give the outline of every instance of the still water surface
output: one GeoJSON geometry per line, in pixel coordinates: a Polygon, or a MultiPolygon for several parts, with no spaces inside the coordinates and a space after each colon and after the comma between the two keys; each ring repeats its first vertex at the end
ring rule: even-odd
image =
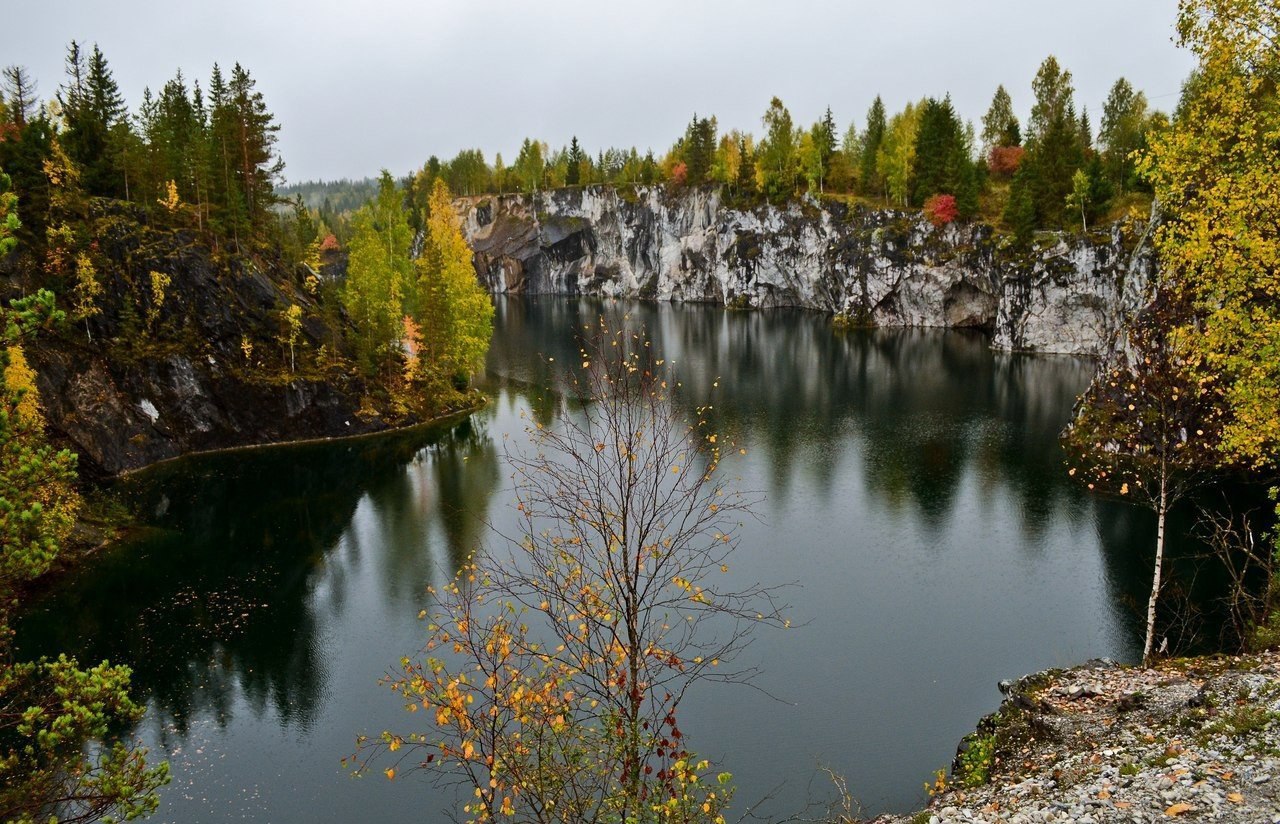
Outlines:
{"type": "Polygon", "coordinates": [[[867,814],[916,806],[929,773],[948,763],[958,740],[999,703],[996,680],[1099,656],[1133,659],[1141,644],[1130,603],[1144,597],[1150,523],[1135,510],[1093,501],[1067,480],[1055,438],[1092,369],[1080,359],[993,354],[983,337],[956,332],[884,330],[837,335],[819,315],[788,311],[744,313],[694,306],[628,305],[548,299],[500,302],[487,379],[492,404],[457,425],[366,440],[207,456],[166,465],[127,482],[123,491],[150,527],[143,536],[95,563],[37,605],[20,630],[24,653],[69,649],[82,659],[128,663],[149,711],[136,733],[174,769],[158,820],[171,822],[437,820],[453,795],[419,780],[351,780],[338,765],[357,735],[418,723],[376,679],[422,644],[426,586],[446,581],[465,554],[514,521],[502,438],[522,438],[521,412],[553,425],[559,410],[536,389],[548,378],[544,356],[573,360],[573,331],[607,311],[646,325],[656,351],[674,360],[689,394],[701,396],[718,377],[716,428],[750,447],[735,466],[745,488],[763,492],[759,523],[747,523],[736,565],[762,583],[792,582],[794,630],[761,632],[745,657],[765,670],[756,689],[708,684],[687,698],[681,721],[694,747],[736,774],[738,810],[769,796],[758,814],[777,819],[828,793],[822,766],[845,775],[867,814]]]}

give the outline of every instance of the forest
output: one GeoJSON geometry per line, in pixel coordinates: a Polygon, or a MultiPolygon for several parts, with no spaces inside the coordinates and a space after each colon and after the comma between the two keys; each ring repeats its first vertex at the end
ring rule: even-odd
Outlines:
{"type": "Polygon", "coordinates": [[[846,198],[880,207],[923,209],[935,223],[980,217],[1025,239],[1036,229],[1081,227],[1149,205],[1151,186],[1136,172],[1136,159],[1151,137],[1169,125],[1169,116],[1152,108],[1145,95],[1122,77],[1115,82],[1103,106],[1096,134],[1087,107],[1077,107],[1071,73],[1052,55],[1044,60],[1032,81],[1034,100],[1025,125],[1016,116],[1013,98],[1001,84],[980,124],[960,120],[948,95],[909,102],[892,114],[878,96],[863,119],[842,130],[830,108],[811,126],[796,122],[782,100],[773,97],[762,117],[763,135],[737,129],[722,131],[715,116],[693,115],[682,135],[663,153],[612,147],[591,152],[573,138],[568,146],[555,149],[534,137],[526,138],[509,166],[498,153],[490,164],[480,149],[466,149],[444,162],[434,156],[404,184],[409,203],[421,204],[433,180],[442,177],[456,194],[469,195],[599,184],[625,185],[724,186],[735,205],[781,204],[805,192],[822,197],[846,198]]]}
{"type": "MultiPolygon", "coordinates": [[[[766,203],[782,204],[805,193],[882,208],[920,209],[938,226],[957,219],[981,219],[1025,241],[1038,229],[1087,229],[1091,225],[1130,216],[1145,217],[1152,199],[1150,183],[1136,170],[1137,159],[1153,135],[1169,126],[1170,116],[1152,107],[1145,94],[1122,77],[1115,81],[1104,103],[1096,131],[1087,106],[1077,107],[1071,72],[1049,55],[1032,80],[1033,103],[1025,125],[1019,120],[1012,95],[1001,84],[979,124],[961,120],[948,95],[921,98],[892,113],[878,95],[863,119],[842,129],[830,107],[809,127],[797,123],[783,101],[773,97],[761,119],[763,135],[735,128],[724,131],[714,115],[694,116],[666,152],[613,147],[590,150],[576,139],[556,149],[534,136],[525,138],[513,163],[497,152],[490,163],[480,148],[463,149],[446,161],[432,155],[420,169],[399,179],[413,227],[419,228],[434,181],[441,178],[457,196],[509,193],[603,184],[614,186],[664,185],[674,187],[712,185],[724,187],[731,205],[747,208],[766,203]]],[[[327,234],[345,242],[351,213],[374,194],[374,180],[293,182],[278,189],[284,197],[301,200],[327,234]]]]}
{"type": "MultiPolygon", "coordinates": [[[[935,225],[982,219],[1022,244],[1042,229],[1073,232],[1128,215],[1160,217],[1151,237],[1160,266],[1149,304],[1136,316],[1077,403],[1063,437],[1067,474],[1095,493],[1150,509],[1156,526],[1141,660],[1160,657],[1156,629],[1170,511],[1206,492],[1272,484],[1280,451],[1280,223],[1277,10],[1241,0],[1184,0],[1177,21],[1177,40],[1199,60],[1175,111],[1166,116],[1121,77],[1112,87],[1095,130],[1086,107],[1077,107],[1071,72],[1049,56],[1032,79],[1033,101],[1025,124],[1001,85],[980,125],[962,122],[947,95],[909,102],[893,114],[878,97],[863,120],[841,131],[831,110],[805,128],[776,96],[767,104],[760,134],[721,129],[714,115],[695,116],[666,152],[550,146],[527,137],[510,165],[472,148],[406,176],[285,186],[275,118],[247,68],[213,66],[206,83],[177,74],[129,109],[102,51],[71,42],[57,90],[43,98],[28,70],[4,68],[0,112],[0,371],[0,819],[8,821],[131,819],[155,812],[169,769],[119,734],[141,718],[127,667],[55,657],[21,661],[12,644],[23,595],[78,545],[77,525],[94,505],[74,454],[48,428],[31,356],[54,347],[81,359],[103,356],[122,369],[175,355],[215,364],[238,386],[285,391],[300,382],[340,386],[359,402],[355,416],[391,427],[482,405],[473,384],[489,349],[495,307],[479,285],[455,207],[456,197],[593,185],[721,186],[730,205],[747,209],[807,197],[840,199],[869,208],[918,209],[935,225]],[[209,304],[176,301],[192,270],[208,272],[209,304]],[[205,340],[198,304],[226,317],[218,340],[205,340]]],[[[578,406],[601,410],[604,428],[560,431],[532,423],[536,451],[514,465],[526,541],[516,544],[545,574],[522,579],[466,563],[439,595],[427,643],[470,655],[456,672],[433,658],[405,659],[389,682],[438,728],[360,740],[359,770],[402,749],[429,752],[417,766],[452,769],[478,801],[463,809],[475,819],[721,821],[732,777],[691,756],[674,716],[687,682],[717,666],[726,647],[696,645],[667,624],[667,612],[723,615],[790,628],[765,588],[736,593],[697,583],[727,570],[734,529],[719,522],[736,508],[710,475],[737,443],[702,430],[712,406],[698,408],[690,431],[668,402],[667,374],[640,338],[602,327],[580,355],[586,386],[578,406]],[[615,541],[614,524],[644,499],[675,501],[676,513],[635,520],[659,526],[615,541]],[[562,644],[548,655],[523,621],[540,612],[562,644]],[[635,626],[651,606],[635,593],[660,593],[650,639],[635,626]],[[637,559],[638,583],[612,568],[618,546],[637,559]],[[693,527],[673,544],[661,533],[693,506],[693,527]],[[525,729],[537,730],[556,760],[531,757],[525,729]],[[560,455],[586,477],[574,479],[545,455],[560,455]],[[553,518],[563,531],[537,531],[534,518],[553,518]],[[517,619],[483,614],[497,600],[517,619]],[[710,469],[691,472],[690,454],[704,456],[710,469]],[[636,462],[657,435],[657,459],[636,462]],[[559,799],[565,814],[540,808],[543,799],[559,799]],[[709,535],[712,549],[680,555],[709,535]]],[[[1267,519],[1230,509],[1218,515],[1215,548],[1237,565],[1228,644],[1232,649],[1272,649],[1280,639],[1276,537],[1250,526],[1267,519]]]]}

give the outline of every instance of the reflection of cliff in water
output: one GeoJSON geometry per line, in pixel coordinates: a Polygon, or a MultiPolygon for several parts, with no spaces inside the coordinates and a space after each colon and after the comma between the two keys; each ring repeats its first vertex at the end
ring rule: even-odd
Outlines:
{"type": "MultiPolygon", "coordinates": [[[[602,314],[611,328],[644,326],[656,355],[675,362],[676,375],[687,387],[718,387],[709,396],[676,393],[692,419],[694,406],[712,403],[711,426],[722,435],[767,452],[771,499],[785,499],[800,472],[815,482],[805,487],[829,494],[840,461],[860,452],[866,488],[892,508],[912,507],[934,530],[942,528],[966,473],[973,473],[989,499],[1001,485],[1020,498],[1029,547],[1049,515],[1060,508],[1075,523],[1085,516],[1086,495],[1061,483],[1062,461],[1056,450],[1044,450],[1065,424],[1064,413],[1087,384],[1093,368],[1090,361],[991,353],[986,337],[976,333],[906,330],[833,331],[828,318],[803,311],[711,312],[696,306],[640,304],[627,302],[508,299],[499,302],[501,335],[490,362],[503,369],[502,377],[539,386],[550,378],[556,364],[573,365],[579,355],[566,331],[594,324],[602,314]]],[[[554,405],[534,401],[534,414],[544,425],[554,405]]]]}
{"type": "Polygon", "coordinates": [[[256,715],[272,710],[284,721],[307,727],[325,688],[324,650],[318,627],[327,614],[343,610],[346,580],[362,561],[357,509],[371,506],[377,517],[361,519],[380,531],[376,542],[388,552],[383,585],[387,599],[421,594],[428,583],[448,577],[475,546],[498,480],[496,449],[486,433],[469,419],[448,427],[409,432],[342,444],[333,443],[203,456],[164,465],[123,483],[119,493],[149,526],[146,531],[35,606],[19,630],[24,655],[63,649],[85,661],[110,660],[132,666],[135,686],[182,731],[194,714],[206,712],[225,723],[239,693],[256,715]],[[439,521],[445,553],[427,552],[426,524],[439,521]],[[442,556],[450,569],[432,569],[442,556]]]}

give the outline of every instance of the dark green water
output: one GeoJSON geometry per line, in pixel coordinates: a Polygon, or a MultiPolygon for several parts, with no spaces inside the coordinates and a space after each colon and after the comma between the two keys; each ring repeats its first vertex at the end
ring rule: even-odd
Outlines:
{"type": "MultiPolygon", "coordinates": [[[[675,361],[686,386],[701,391],[719,377],[717,428],[751,448],[739,469],[744,487],[764,492],[760,523],[748,523],[737,566],[762,583],[797,582],[789,597],[797,629],[760,633],[745,658],[763,667],[763,690],[709,684],[686,701],[682,722],[696,750],[718,760],[738,777],[738,809],[772,794],[760,815],[777,818],[828,792],[820,766],[844,774],[867,814],[916,806],[926,777],[949,762],[958,739],[999,702],[996,680],[1099,656],[1132,659],[1140,647],[1130,602],[1146,596],[1151,522],[1138,511],[1092,501],[1065,478],[1056,437],[1092,367],[1078,359],[992,354],[984,337],[941,331],[880,331],[836,336],[822,316],[798,312],[737,313],[699,307],[631,305],[632,321],[646,323],[656,351],[675,361]]],[[[131,665],[150,712],[136,733],[174,768],[158,820],[171,822],[436,820],[453,795],[421,780],[351,780],[338,765],[358,734],[420,722],[375,681],[390,665],[421,647],[426,585],[443,583],[470,548],[489,540],[489,528],[513,523],[501,439],[522,437],[521,409],[553,426],[558,412],[527,389],[547,377],[540,353],[564,361],[577,353],[571,330],[618,306],[561,300],[500,303],[488,379],[494,403],[458,425],[361,441],[211,456],[167,465],[129,482],[124,492],[152,527],[147,535],[97,562],[34,607],[19,635],[25,654],[62,649],[131,665]]]]}

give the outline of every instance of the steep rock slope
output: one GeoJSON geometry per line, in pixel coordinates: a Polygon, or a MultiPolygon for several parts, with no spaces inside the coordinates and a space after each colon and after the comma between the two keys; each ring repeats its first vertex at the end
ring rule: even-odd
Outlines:
{"type": "MultiPolygon", "coordinates": [[[[303,286],[305,271],[293,271],[269,251],[251,256],[213,252],[185,230],[149,224],[141,211],[118,201],[93,200],[91,224],[102,291],[98,316],[41,334],[25,345],[51,433],[78,453],[82,472],[90,476],[114,475],[187,453],[211,449],[376,431],[390,425],[382,416],[358,415],[367,388],[336,362],[327,369],[318,356],[321,347],[340,349],[346,326],[342,316],[303,286]],[[303,307],[296,374],[288,366],[283,311],[293,303],[303,307]],[[152,272],[169,279],[155,281],[152,272]]],[[[16,253],[0,263],[0,299],[7,300],[46,284],[68,293],[71,284],[50,283],[35,261],[16,253]]]]}
{"type": "Polygon", "coordinates": [[[719,189],[704,186],[673,193],[659,186],[630,189],[597,186],[518,195],[467,198],[459,201],[479,277],[493,293],[581,295],[715,303],[742,308],[793,306],[846,315],[856,322],[884,326],[982,327],[993,330],[993,345],[1000,349],[1093,355],[1102,354],[1125,318],[1145,301],[1153,268],[1150,254],[1133,251],[1143,226],[1123,223],[1087,237],[1045,233],[1028,249],[1018,249],[980,223],[936,228],[913,214],[804,199],[779,209],[768,205],[746,211],[726,206],[719,189]]]}

